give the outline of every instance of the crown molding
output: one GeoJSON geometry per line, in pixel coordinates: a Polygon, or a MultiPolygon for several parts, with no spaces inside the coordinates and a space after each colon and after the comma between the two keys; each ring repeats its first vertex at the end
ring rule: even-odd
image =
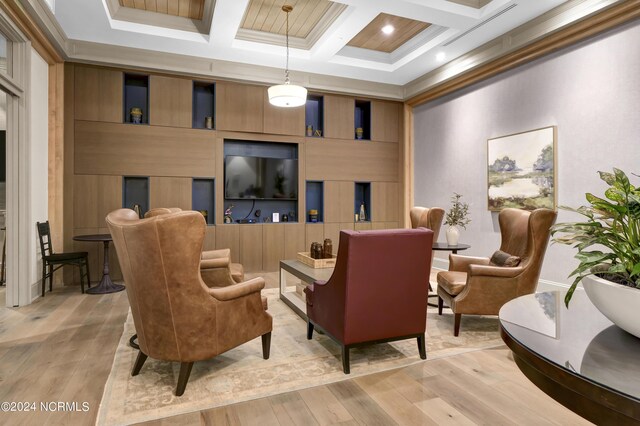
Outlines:
{"type": "MultiPolygon", "coordinates": [[[[154,71],[159,71],[187,76],[194,76],[263,84],[280,84],[282,80],[282,69],[220,60],[173,54],[148,50],[81,41],[71,40],[67,52],[69,61],[107,66],[154,71]]],[[[296,71],[292,83],[303,85],[308,89],[335,93],[348,94],[403,101],[403,86],[296,71]]]]}
{"type": "Polygon", "coordinates": [[[433,100],[523,64],[607,30],[640,16],[640,0],[571,0],[531,21],[483,45],[404,86],[404,97],[409,105],[414,106],[433,100]]]}

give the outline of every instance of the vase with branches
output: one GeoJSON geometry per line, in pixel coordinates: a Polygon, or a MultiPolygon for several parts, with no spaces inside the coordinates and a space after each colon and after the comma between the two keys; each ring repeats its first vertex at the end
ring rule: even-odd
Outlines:
{"type": "Polygon", "coordinates": [[[446,231],[446,236],[448,245],[457,245],[460,232],[458,228],[459,226],[466,230],[466,225],[470,223],[469,214],[469,205],[465,202],[461,201],[462,195],[455,192],[451,199],[451,208],[447,213],[445,219],[445,224],[449,226],[446,231]]]}

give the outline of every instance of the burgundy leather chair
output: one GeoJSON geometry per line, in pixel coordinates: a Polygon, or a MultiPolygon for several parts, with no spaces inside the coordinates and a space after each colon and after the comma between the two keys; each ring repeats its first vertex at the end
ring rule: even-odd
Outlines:
{"type": "Polygon", "coordinates": [[[308,323],[307,338],[312,338],[314,328],[320,329],[342,346],[342,359],[344,374],[350,373],[349,352],[350,348],[376,343],[413,338],[417,338],[420,357],[426,360],[425,338],[428,288],[431,259],[430,253],[432,249],[433,231],[424,228],[414,229],[363,231],[341,231],[339,248],[335,269],[329,281],[316,281],[304,290],[306,294],[308,323]]]}

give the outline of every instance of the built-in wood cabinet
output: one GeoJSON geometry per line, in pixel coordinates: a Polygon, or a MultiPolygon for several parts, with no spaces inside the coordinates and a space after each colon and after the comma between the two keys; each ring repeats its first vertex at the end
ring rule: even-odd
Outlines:
{"type": "Polygon", "coordinates": [[[216,89],[217,118],[216,122],[218,130],[263,133],[264,107],[264,93],[267,89],[263,86],[256,86],[252,85],[228,82],[218,82],[216,89]]]}
{"type": "Polygon", "coordinates": [[[75,72],[75,80],[74,95],[75,111],[74,115],[76,120],[83,120],[109,122],[122,123],[123,93],[122,87],[123,83],[123,76],[122,72],[112,70],[93,67],[78,67],[75,72]]]}
{"type": "Polygon", "coordinates": [[[285,135],[304,136],[305,124],[305,111],[304,107],[286,108],[273,106],[269,103],[267,91],[263,91],[264,97],[263,101],[264,105],[264,124],[263,133],[285,135]]]}
{"type": "Polygon", "coordinates": [[[372,104],[371,120],[372,134],[371,139],[375,141],[386,142],[398,142],[399,138],[401,123],[401,104],[396,102],[378,101],[373,101],[372,104]]]}
{"type": "Polygon", "coordinates": [[[337,139],[348,139],[353,140],[355,132],[355,117],[354,112],[355,102],[354,98],[350,97],[333,95],[324,95],[325,115],[325,137],[337,139]]]}
{"type": "MultiPolygon", "coordinates": [[[[207,211],[208,224],[203,245],[204,250],[230,248],[233,262],[241,262],[247,272],[277,270],[280,260],[294,258],[298,252],[307,251],[312,242],[331,238],[337,253],[340,229],[360,230],[394,228],[400,223],[400,144],[402,104],[337,94],[314,93],[308,106],[297,108],[275,108],[268,103],[267,87],[241,83],[111,69],[82,64],[68,64],[74,83],[65,87],[65,96],[72,100],[65,111],[71,124],[65,128],[65,168],[72,177],[65,187],[65,214],[69,215],[72,231],[65,235],[65,246],[89,251],[93,280],[98,279],[102,262],[101,245],[72,242],[70,236],[82,233],[108,232],[104,218],[110,212],[143,199],[146,208],[174,207],[207,211]],[[259,146],[263,142],[297,144],[299,189],[295,223],[224,224],[224,145],[228,140],[253,142],[259,146]],[[367,213],[372,222],[355,222],[356,182],[370,183],[370,198],[367,213]],[[356,140],[355,121],[357,105],[370,115],[370,140],[356,140]],[[130,110],[139,106],[143,111],[142,124],[133,124],[130,110]],[[319,209],[321,223],[307,223],[310,208],[319,209]],[[313,130],[322,130],[321,137],[306,137],[306,127],[309,123],[313,130]]],[[[118,279],[117,258],[114,253],[111,260],[114,278],[118,279]]]]}
{"type": "Polygon", "coordinates": [[[150,88],[149,93],[149,124],[157,126],[164,126],[188,128],[192,128],[192,92],[193,82],[188,79],[151,75],[149,84],[150,88]]]}
{"type": "Polygon", "coordinates": [[[183,210],[190,210],[192,205],[192,178],[168,177],[150,177],[150,189],[149,193],[150,205],[150,209],[162,207],[177,207],[183,210]]]}

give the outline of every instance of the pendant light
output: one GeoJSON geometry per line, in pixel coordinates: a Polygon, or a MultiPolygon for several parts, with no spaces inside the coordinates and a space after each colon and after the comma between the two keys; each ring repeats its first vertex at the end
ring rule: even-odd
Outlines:
{"type": "Polygon", "coordinates": [[[293,7],[286,4],[282,6],[282,10],[286,13],[286,57],[285,80],[284,84],[272,86],[268,88],[269,103],[278,107],[297,107],[306,104],[307,89],[301,86],[290,84],[289,71],[289,14],[293,9],[293,7]]]}

